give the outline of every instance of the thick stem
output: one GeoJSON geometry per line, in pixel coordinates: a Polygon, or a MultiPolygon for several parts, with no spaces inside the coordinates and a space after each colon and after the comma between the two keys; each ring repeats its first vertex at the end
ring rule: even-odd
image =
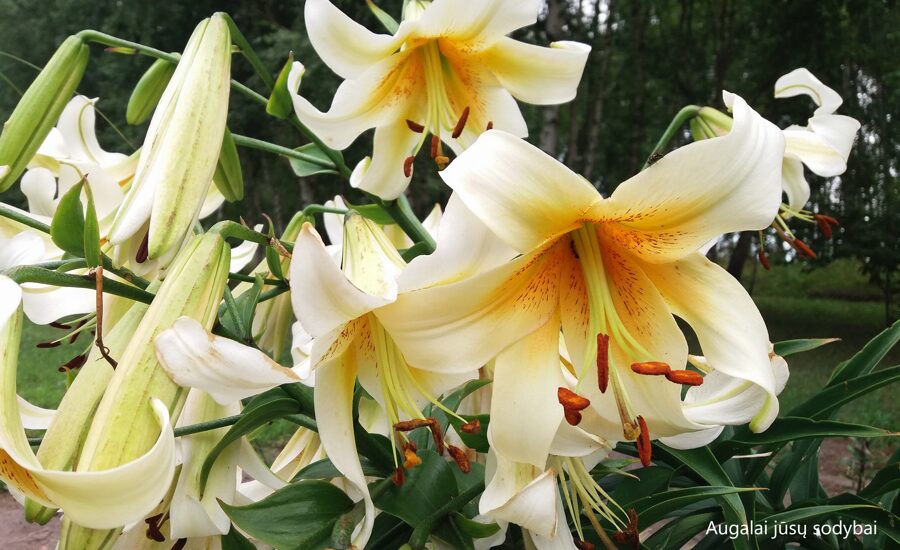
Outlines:
{"type": "Polygon", "coordinates": [[[401,195],[394,201],[385,201],[374,195],[368,196],[383,208],[415,244],[407,251],[409,258],[403,257],[409,261],[414,257],[423,254],[430,254],[434,252],[436,245],[434,240],[415,215],[405,195],[401,195]]]}
{"type": "Polygon", "coordinates": [[[235,415],[209,421],[175,428],[174,433],[175,437],[179,437],[216,429],[223,427],[230,426],[236,423],[241,417],[241,415],[235,415]]]}
{"type": "Polygon", "coordinates": [[[317,165],[327,169],[337,170],[337,168],[333,163],[314,156],[297,151],[283,146],[237,134],[233,134],[234,143],[239,146],[259,150],[297,159],[317,165]]]}
{"type": "MultiPolygon", "coordinates": [[[[96,289],[94,275],[74,275],[32,266],[18,266],[6,271],[5,274],[19,284],[26,282],[32,282],[61,287],[96,289]]],[[[154,295],[140,288],[109,279],[104,286],[104,292],[148,304],[152,302],[154,295]]]]}
{"type": "Polygon", "coordinates": [[[699,111],[701,107],[694,105],[689,105],[684,107],[677,113],[648,157],[641,170],[648,168],[652,163],[655,156],[661,152],[683,124],[695,116],[699,111]]]}

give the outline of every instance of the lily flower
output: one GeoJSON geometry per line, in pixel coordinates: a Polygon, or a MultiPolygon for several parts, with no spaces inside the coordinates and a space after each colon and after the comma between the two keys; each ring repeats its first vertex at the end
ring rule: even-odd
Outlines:
{"type": "Polygon", "coordinates": [[[437,372],[452,373],[478,367],[496,356],[493,402],[509,410],[491,417],[494,442],[508,459],[542,468],[562,417],[574,425],[588,412],[606,420],[593,434],[608,440],[638,440],[648,453],[650,438],[706,429],[684,416],[681,400],[682,384],[701,384],[702,375],[686,370],[687,346],[674,314],[691,324],[710,363],[719,371],[761,387],[770,397],[775,395],[775,382],[768,355],[769,336],[758,310],[740,283],[697,251],[714,236],[726,232],[768,227],[780,202],[780,169],[785,143],[780,131],[749,108],[741,98],[725,93],[726,102],[734,108],[734,126],[728,135],[679,148],[622,184],[606,199],[589,183],[528,143],[500,130],[486,133],[441,174],[468,213],[452,217],[461,221],[477,218],[479,224],[452,222],[450,207],[442,223],[436,254],[417,258],[401,277],[399,299],[377,311],[379,319],[409,363],[437,372]],[[576,389],[564,391],[558,380],[560,329],[572,358],[576,389]],[[462,246],[455,234],[473,234],[472,245],[462,246]]]}
{"type": "MultiPolygon", "coordinates": [[[[449,161],[442,149],[444,143],[458,154],[490,126],[521,136],[527,135],[527,128],[515,99],[532,104],[547,105],[567,102],[574,98],[590,48],[577,42],[555,42],[548,48],[526,44],[507,37],[510,32],[535,23],[541,6],[537,0],[487,0],[475,3],[458,0],[413,1],[405,3],[403,20],[394,35],[376,34],[350,19],[327,0],[309,0],[304,8],[309,39],[321,59],[344,80],[326,114],[295,93],[293,98],[296,115],[331,147],[344,150],[364,131],[375,127],[373,156],[369,168],[356,186],[389,200],[397,197],[410,182],[413,156],[427,143],[434,161],[442,168],[449,161]]],[[[288,79],[289,90],[297,92],[304,69],[303,64],[295,63],[288,79]]]]}

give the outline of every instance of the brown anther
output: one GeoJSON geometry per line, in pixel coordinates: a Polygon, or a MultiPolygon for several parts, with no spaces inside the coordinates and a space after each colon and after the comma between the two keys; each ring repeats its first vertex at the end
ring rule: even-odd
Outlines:
{"type": "Polygon", "coordinates": [[[140,264],[144,263],[148,259],[149,239],[149,231],[144,237],[139,246],[135,256],[135,261],[140,264]]]}
{"type": "Polygon", "coordinates": [[[831,239],[833,235],[832,225],[839,226],[838,220],[830,216],[819,214],[815,214],[814,218],[820,231],[826,239],[831,239]]]}
{"type": "Polygon", "coordinates": [[[58,372],[67,372],[72,370],[76,370],[80,368],[85,365],[88,358],[88,354],[84,353],[86,354],[79,355],[71,359],[62,366],[58,368],[58,372]]]}
{"type": "Polygon", "coordinates": [[[471,471],[471,466],[468,458],[464,450],[452,445],[448,445],[447,448],[448,453],[456,463],[462,473],[467,474],[471,471]]]}
{"type": "Polygon", "coordinates": [[[434,422],[434,420],[429,418],[430,419],[414,419],[396,422],[393,426],[394,430],[401,432],[407,432],[418,428],[431,426],[434,422]]]}
{"type": "Polygon", "coordinates": [[[412,174],[412,170],[414,161],[414,156],[408,156],[404,161],[403,166],[403,170],[405,178],[410,178],[412,174]]]}
{"type": "Polygon", "coordinates": [[[408,469],[412,468],[422,463],[421,458],[417,454],[417,450],[416,445],[412,442],[407,442],[404,446],[404,459],[403,468],[408,469]]]}
{"type": "Polygon", "coordinates": [[[443,170],[449,165],[450,161],[449,157],[444,156],[439,154],[435,159],[439,171],[443,170]]]}
{"type": "Polygon", "coordinates": [[[57,322],[53,321],[55,322],[48,323],[51,327],[63,330],[67,330],[71,329],[71,326],[69,325],[57,322]]]}
{"type": "Polygon", "coordinates": [[[759,248],[758,257],[759,261],[763,268],[770,271],[771,268],[765,249],[762,247],[759,248]]]}
{"type": "Polygon", "coordinates": [[[564,416],[567,422],[568,423],[573,426],[577,426],[582,420],[582,414],[578,411],[571,409],[564,409],[564,416]]]}
{"type": "Polygon", "coordinates": [[[573,540],[575,547],[579,550],[594,550],[595,545],[589,542],[576,539],[573,540]]]}
{"type": "Polygon", "coordinates": [[[637,420],[640,428],[640,433],[637,438],[636,445],[641,464],[645,467],[649,466],[651,462],[651,449],[650,434],[646,423],[642,416],[637,416],[637,420]]]}
{"type": "Polygon", "coordinates": [[[436,135],[432,135],[431,141],[430,154],[431,158],[435,159],[436,157],[440,155],[441,151],[441,142],[440,137],[436,135]]]}
{"type": "Polygon", "coordinates": [[[691,386],[697,386],[702,385],[704,378],[700,373],[689,370],[672,370],[666,373],[666,378],[670,381],[679,384],[691,386]]]}
{"type": "Polygon", "coordinates": [[[467,106],[463,111],[456,125],[453,130],[451,135],[453,139],[459,138],[463,131],[467,121],[471,109],[467,106]]]}
{"type": "Polygon", "coordinates": [[[414,121],[407,119],[406,122],[407,125],[410,130],[416,133],[423,133],[424,129],[424,126],[414,121]]]}
{"type": "Polygon", "coordinates": [[[396,468],[393,473],[391,477],[392,482],[395,486],[400,487],[403,485],[405,478],[404,470],[402,466],[396,468]]]}
{"type": "Polygon", "coordinates": [[[187,538],[179,538],[175,543],[170,550],[182,550],[186,547],[188,540],[187,538]]]}
{"type": "Polygon", "coordinates": [[[58,347],[62,343],[58,341],[50,341],[48,342],[41,342],[37,344],[36,345],[37,348],[44,349],[53,348],[58,347]]]}
{"type": "Polygon", "coordinates": [[[559,403],[566,409],[580,411],[588,407],[591,404],[589,400],[564,387],[559,387],[557,393],[559,403]]]}
{"type": "Polygon", "coordinates": [[[811,259],[817,259],[817,254],[813,250],[800,239],[793,239],[790,243],[801,255],[807,257],[811,259]]]}
{"type": "Polygon", "coordinates": [[[444,451],[444,446],[443,435],[440,426],[435,420],[431,426],[431,432],[435,447],[436,452],[440,455],[443,455],[444,451]]]}
{"type": "Polygon", "coordinates": [[[671,369],[669,365],[663,362],[647,362],[633,363],[630,368],[634,373],[645,375],[667,375],[670,373],[671,369]]]}
{"type": "Polygon", "coordinates": [[[464,424],[462,424],[460,430],[462,433],[475,435],[481,433],[481,424],[479,419],[476,418],[464,424]]]}
{"type": "Polygon", "coordinates": [[[609,335],[600,333],[596,339],[597,345],[597,350],[596,363],[597,369],[599,390],[603,393],[607,390],[609,381],[609,335]]]}
{"type": "Polygon", "coordinates": [[[149,517],[144,520],[148,527],[145,534],[147,538],[159,542],[163,542],[166,540],[161,531],[161,527],[166,519],[165,514],[161,513],[156,515],[149,517]]]}
{"type": "Polygon", "coordinates": [[[486,126],[486,131],[493,129],[493,121],[488,121],[487,125],[486,126]]]}

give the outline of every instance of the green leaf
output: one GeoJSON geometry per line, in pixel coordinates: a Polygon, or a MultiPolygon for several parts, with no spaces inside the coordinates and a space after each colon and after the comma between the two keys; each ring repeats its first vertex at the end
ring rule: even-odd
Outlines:
{"type": "Polygon", "coordinates": [[[470,434],[462,432],[461,428],[464,423],[454,416],[449,416],[448,420],[465,445],[482,453],[487,453],[490,446],[487,437],[488,430],[490,422],[490,414],[480,414],[478,415],[461,415],[468,422],[476,419],[480,420],[481,430],[478,434],[470,434]]]}
{"type": "Polygon", "coordinates": [[[430,450],[420,450],[418,454],[423,463],[406,471],[403,485],[399,487],[393,486],[382,492],[374,501],[376,506],[383,511],[399,518],[410,525],[414,526],[428,518],[441,507],[458,494],[456,481],[449,462],[430,450]]]}
{"type": "Polygon", "coordinates": [[[631,506],[631,503],[645,497],[666,491],[673,475],[673,471],[669,467],[651,466],[645,468],[641,468],[633,471],[634,476],[621,479],[612,493],[612,499],[626,509],[631,506]]]}
{"type": "Polygon", "coordinates": [[[84,242],[85,224],[83,207],[80,196],[84,184],[83,180],[73,186],[61,197],[50,226],[50,235],[53,242],[61,249],[67,253],[82,257],[84,253],[84,242]]]}
{"type": "Polygon", "coordinates": [[[489,379],[481,379],[479,380],[472,380],[468,382],[461,388],[447,395],[441,402],[445,406],[456,413],[462,401],[468,396],[477,390],[493,382],[489,379]]]}
{"type": "MultiPolygon", "coordinates": [[[[894,545],[889,547],[896,548],[900,542],[900,518],[895,514],[897,507],[895,503],[893,512],[886,509],[879,504],[849,493],[843,493],[828,500],[826,505],[837,506],[841,508],[838,515],[854,519],[860,523],[871,525],[877,525],[879,535],[889,538],[893,541],[894,545]]],[[[879,545],[874,548],[883,548],[883,545],[879,545]]],[[[866,547],[874,547],[867,543],[866,547]]],[[[867,536],[866,541],[871,540],[867,536]]]]}
{"type": "Polygon", "coordinates": [[[390,225],[395,223],[395,222],[388,212],[378,204],[355,205],[346,203],[348,208],[373,221],[379,225],[390,225]]]}
{"type": "Polygon", "coordinates": [[[335,522],[352,508],[353,502],[347,495],[329,483],[321,481],[303,481],[288,485],[260,501],[246,506],[231,506],[220,502],[223,509],[237,526],[255,538],[282,550],[315,550],[328,548],[335,522]]]}
{"type": "MultiPolygon", "coordinates": [[[[265,249],[265,256],[268,268],[273,277],[283,280],[284,276],[282,266],[283,259],[276,248],[268,245],[265,249]]],[[[274,225],[271,219],[269,218],[269,222],[268,235],[271,239],[275,237],[274,225]]]]}
{"type": "Polygon", "coordinates": [[[740,488],[720,486],[711,487],[695,487],[683,489],[675,489],[650,495],[639,499],[627,505],[638,512],[639,528],[644,529],[675,512],[681,511],[686,506],[705,500],[727,495],[758,490],[753,488],[740,488]]]}
{"type": "Polygon", "coordinates": [[[264,286],[262,274],[257,274],[252,286],[235,299],[229,298],[231,290],[226,289],[224,302],[220,307],[218,313],[221,325],[231,334],[236,336],[244,342],[249,343],[251,339],[253,318],[264,286]]]}
{"type": "Polygon", "coordinates": [[[722,517],[717,512],[709,512],[705,513],[695,513],[674,519],[661,528],[644,541],[645,546],[652,549],[665,550],[684,547],[692,538],[701,532],[705,532],[710,522],[714,522],[722,517]]]}
{"type": "Polygon", "coordinates": [[[96,209],[91,189],[85,179],[84,189],[87,199],[87,205],[84,217],[84,224],[83,243],[84,257],[89,268],[94,268],[100,265],[101,259],[99,222],[97,218],[96,209]]]}
{"type": "Polygon", "coordinates": [[[228,202],[235,202],[241,200],[244,196],[244,184],[241,164],[237,149],[231,131],[226,127],[223,137],[223,141],[213,178],[214,184],[228,202]]]}
{"type": "Polygon", "coordinates": [[[370,10],[382,24],[387,31],[392,34],[396,33],[399,27],[399,23],[390,15],[379,7],[371,0],[366,0],[368,6],[370,10]]]}
{"type": "Polygon", "coordinates": [[[897,457],[900,453],[899,448],[887,465],[877,472],[868,485],[859,492],[859,496],[868,499],[873,499],[896,489],[900,489],[900,462],[897,457]]]}
{"type": "Polygon", "coordinates": [[[489,523],[482,523],[466,517],[458,512],[454,512],[452,519],[460,530],[469,536],[476,539],[489,537],[499,532],[500,528],[498,524],[493,522],[489,523]]]}
{"type": "Polygon", "coordinates": [[[814,418],[832,414],[844,405],[884,386],[900,380],[900,365],[889,368],[881,369],[871,373],[854,378],[837,385],[827,387],[790,411],[787,416],[798,417],[809,417],[814,418]]]}
{"type": "Polygon", "coordinates": [[[851,358],[836,367],[827,385],[829,387],[845,382],[853,378],[867,374],[873,370],[883,358],[900,340],[900,321],[898,321],[868,342],[865,347],[851,358]]]}
{"type": "Polygon", "coordinates": [[[822,517],[840,513],[855,508],[879,508],[873,504],[871,505],[822,505],[793,508],[789,510],[765,517],[766,522],[771,524],[776,522],[787,523],[799,523],[822,517]]]}
{"type": "Polygon", "coordinates": [[[227,534],[221,536],[221,546],[222,550],[257,550],[255,545],[242,535],[239,530],[232,525],[227,534]]]}
{"type": "MultiPolygon", "coordinates": [[[[299,471],[294,478],[294,481],[306,479],[312,479],[329,480],[338,477],[343,477],[343,475],[333,464],[329,459],[326,458],[321,460],[311,463],[299,471]]],[[[365,476],[376,477],[380,477],[384,474],[366,457],[360,457],[362,469],[365,476]]]]}
{"type": "Polygon", "coordinates": [[[289,52],[288,57],[277,78],[273,89],[266,106],[266,112],[280,119],[286,119],[292,117],[294,113],[293,103],[290,90],[288,88],[288,79],[294,60],[293,52],[289,52]]]}
{"type": "Polygon", "coordinates": [[[297,176],[302,177],[310,176],[318,174],[336,174],[338,173],[329,157],[313,143],[310,143],[296,148],[295,151],[321,161],[321,163],[310,160],[303,160],[289,156],[289,161],[292,169],[297,176]]]}
{"type": "Polygon", "coordinates": [[[736,434],[734,438],[723,442],[722,445],[750,446],[768,444],[784,443],[806,438],[835,437],[881,437],[897,435],[895,433],[882,429],[864,425],[825,420],[819,421],[807,418],[793,417],[778,418],[765,432],[752,434],[748,431],[736,434]]]}
{"type": "Polygon", "coordinates": [[[816,349],[820,347],[841,340],[838,338],[822,338],[818,339],[799,339],[782,341],[774,344],[774,352],[778,355],[784,357],[791,355],[816,349]]]}

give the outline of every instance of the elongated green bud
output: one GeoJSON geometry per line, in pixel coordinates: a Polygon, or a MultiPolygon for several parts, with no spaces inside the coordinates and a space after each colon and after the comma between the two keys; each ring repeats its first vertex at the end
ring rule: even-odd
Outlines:
{"type": "Polygon", "coordinates": [[[244,195],[244,183],[238,151],[230,131],[226,127],[219,157],[213,178],[215,184],[227,201],[232,202],[241,200],[244,195]]]}
{"type": "Polygon", "coordinates": [[[143,75],[133,90],[128,103],[126,113],[126,120],[128,124],[135,125],[142,124],[151,116],[176,69],[176,64],[163,59],[157,59],[143,75]]]}
{"type": "Polygon", "coordinates": [[[733,123],[733,119],[726,114],[712,107],[707,106],[700,109],[695,118],[692,119],[690,124],[692,135],[695,140],[705,139],[727,135],[731,130],[733,123]]]}
{"type": "Polygon", "coordinates": [[[0,141],[0,166],[9,166],[5,174],[0,174],[0,192],[7,190],[22,174],[58,119],[81,80],[89,60],[89,48],[80,37],[72,35],[63,42],[26,91],[8,120],[4,123],[0,141]]]}
{"type": "MultiPolygon", "coordinates": [[[[156,356],[154,342],[157,335],[171,326],[181,316],[191,317],[208,328],[212,327],[227,280],[230,260],[230,249],[220,235],[210,233],[193,237],[178,254],[156,296],[127,345],[94,416],[75,471],[96,471],[114,468],[141,456],[153,446],[159,431],[151,405],[151,398],[158,399],[167,405],[174,421],[180,413],[187,391],[174,383],[160,366],[156,356]]],[[[119,531],[92,530],[67,522],[61,532],[60,549],[78,549],[109,548],[118,536],[119,531]]]]}
{"type": "Polygon", "coordinates": [[[109,242],[120,245],[141,230],[149,220],[148,260],[160,258],[181,244],[196,219],[207,193],[221,152],[227,114],[230,83],[231,40],[225,15],[217,14],[198,25],[191,37],[153,115],[142,149],[134,180],[109,232],[109,242]]]}
{"type": "MultiPolygon", "coordinates": [[[[84,365],[64,396],[36,454],[43,468],[54,470],[70,470],[74,465],[89,428],[95,411],[113,375],[113,367],[101,356],[99,348],[94,347],[84,365]]],[[[104,343],[109,349],[110,356],[117,358],[121,356],[148,308],[146,304],[134,302],[129,310],[104,338],[104,343]]],[[[25,505],[26,519],[30,522],[44,524],[54,517],[57,509],[42,506],[28,499],[25,505]]],[[[150,287],[151,291],[159,286],[156,282],[150,287]]]]}

